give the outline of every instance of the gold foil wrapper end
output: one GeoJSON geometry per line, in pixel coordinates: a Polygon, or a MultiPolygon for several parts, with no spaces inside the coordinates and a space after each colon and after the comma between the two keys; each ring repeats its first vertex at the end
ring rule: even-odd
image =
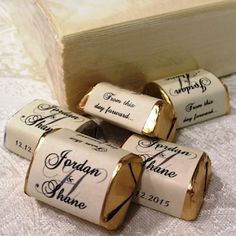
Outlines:
{"type": "Polygon", "coordinates": [[[133,154],[129,154],[121,159],[117,166],[117,167],[114,171],[110,186],[107,192],[106,197],[101,215],[100,224],[109,230],[115,230],[120,226],[124,219],[129,206],[133,197],[136,192],[136,188],[140,178],[142,172],[142,168],[143,160],[138,156],[133,154]]]}
{"type": "Polygon", "coordinates": [[[176,117],[172,106],[167,102],[163,100],[159,100],[153,108],[151,112],[149,117],[146,122],[143,129],[143,134],[148,136],[151,137],[157,137],[165,140],[172,141],[174,140],[176,132],[176,117]]]}
{"type": "Polygon", "coordinates": [[[171,100],[168,95],[163,89],[161,86],[154,82],[150,82],[146,84],[144,89],[143,92],[145,94],[155,97],[162,99],[168,102],[173,108],[174,110],[174,107],[171,100]]]}
{"type": "Polygon", "coordinates": [[[188,189],[186,194],[182,212],[181,218],[185,220],[195,220],[199,214],[201,207],[203,203],[205,194],[208,187],[212,172],[211,171],[211,162],[207,154],[205,153],[204,152],[196,168],[190,183],[189,184],[188,189]]]}
{"type": "Polygon", "coordinates": [[[81,100],[78,104],[77,107],[78,110],[84,112],[84,109],[91,93],[92,93],[92,89],[90,89],[90,90],[81,100]]]}

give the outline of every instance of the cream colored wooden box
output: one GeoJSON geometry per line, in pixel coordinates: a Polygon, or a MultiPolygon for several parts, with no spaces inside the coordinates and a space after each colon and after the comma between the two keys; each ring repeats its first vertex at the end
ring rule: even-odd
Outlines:
{"type": "Polygon", "coordinates": [[[181,72],[202,68],[209,70],[219,76],[225,75],[236,71],[236,0],[183,0],[179,1],[173,0],[101,0],[97,1],[83,0],[14,0],[7,3],[11,15],[19,30],[27,50],[37,65],[36,71],[39,76],[47,78],[60,104],[74,110],[77,103],[90,87],[100,81],[109,81],[137,90],[141,90],[145,82],[181,72]]]}

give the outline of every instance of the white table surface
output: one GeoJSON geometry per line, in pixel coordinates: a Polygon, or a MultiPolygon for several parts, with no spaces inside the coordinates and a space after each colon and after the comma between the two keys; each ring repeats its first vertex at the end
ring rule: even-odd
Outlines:
{"type": "Polygon", "coordinates": [[[60,211],[39,202],[23,193],[24,180],[29,162],[6,150],[3,144],[4,129],[6,122],[14,112],[24,104],[36,98],[42,98],[56,103],[47,85],[44,81],[35,80],[34,64],[26,54],[22,46],[16,30],[7,12],[3,12],[4,0],[1,0],[0,5],[0,235],[95,235],[190,235],[236,235],[236,113],[236,75],[226,77],[224,81],[228,86],[230,90],[232,111],[229,115],[221,117],[190,127],[183,129],[179,132],[177,142],[183,144],[203,149],[208,153],[212,161],[213,169],[213,175],[200,216],[193,222],[188,222],[133,204],[131,207],[125,223],[120,230],[110,233],[102,228],[60,211]]]}

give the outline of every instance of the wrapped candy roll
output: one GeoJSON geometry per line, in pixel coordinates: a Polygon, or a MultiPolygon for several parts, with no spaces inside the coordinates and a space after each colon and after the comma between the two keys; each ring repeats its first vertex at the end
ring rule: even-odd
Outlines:
{"type": "Polygon", "coordinates": [[[93,87],[89,93],[83,97],[79,104],[79,109],[83,110],[86,113],[96,116],[116,125],[139,134],[146,135],[152,137],[158,137],[167,140],[173,140],[175,136],[175,116],[171,105],[166,102],[166,101],[130,91],[113,85],[106,82],[102,82],[93,87]]]}
{"type": "Polygon", "coordinates": [[[29,160],[31,159],[38,142],[42,135],[51,131],[58,128],[66,128],[89,134],[93,136],[96,134],[96,130],[97,126],[95,122],[87,118],[72,112],[63,109],[46,101],[38,99],[39,100],[35,100],[27,105],[15,114],[7,123],[5,130],[5,146],[11,151],[29,160]]]}
{"type": "Polygon", "coordinates": [[[123,221],[132,198],[136,191],[136,187],[142,170],[142,158],[124,150],[77,132],[66,129],[61,129],[51,132],[41,138],[31,162],[27,175],[25,183],[25,193],[43,202],[69,213],[104,227],[110,230],[116,229],[123,221]]]}
{"type": "Polygon", "coordinates": [[[202,69],[197,70],[158,80],[151,82],[146,85],[144,89],[144,93],[158,98],[163,99],[173,106],[177,117],[177,128],[181,128],[219,116],[229,113],[230,111],[229,95],[228,90],[221,80],[211,73],[202,69]]]}
{"type": "Polygon", "coordinates": [[[122,148],[141,156],[144,162],[144,171],[140,183],[139,191],[137,193],[134,199],[135,202],[144,206],[187,220],[194,220],[199,214],[204,198],[205,193],[211,176],[211,162],[207,154],[202,151],[172,143],[166,142],[162,140],[146,138],[138,135],[132,135],[123,143],[122,148]]]}

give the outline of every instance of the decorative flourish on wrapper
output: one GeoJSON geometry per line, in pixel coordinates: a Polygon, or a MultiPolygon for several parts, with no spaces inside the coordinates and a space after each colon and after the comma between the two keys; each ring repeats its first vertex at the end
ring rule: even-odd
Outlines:
{"type": "Polygon", "coordinates": [[[172,143],[166,142],[162,140],[146,138],[136,135],[131,135],[121,147],[127,150],[141,156],[144,162],[144,171],[140,182],[140,186],[135,198],[134,201],[140,204],[185,220],[194,220],[199,214],[209,182],[211,174],[211,162],[207,154],[199,150],[172,143]]]}
{"type": "Polygon", "coordinates": [[[80,133],[65,129],[59,129],[59,130],[49,133],[42,137],[37,147],[28,170],[25,183],[25,193],[43,202],[69,213],[104,227],[110,230],[116,229],[122,222],[125,216],[133,196],[134,196],[139,179],[142,172],[142,159],[138,156],[129,152],[80,133]]]}
{"type": "Polygon", "coordinates": [[[87,113],[101,118],[111,123],[136,133],[146,135],[152,137],[158,137],[167,140],[173,140],[175,136],[176,126],[175,128],[176,120],[172,106],[163,100],[155,98],[124,89],[105,82],[103,82],[96,85],[80,102],[78,106],[80,109],[87,113]]]}
{"type": "Polygon", "coordinates": [[[219,116],[229,113],[230,111],[229,95],[228,90],[221,80],[211,73],[205,70],[201,69],[158,80],[149,83],[145,86],[144,93],[158,98],[163,99],[173,106],[173,108],[175,111],[177,119],[177,128],[181,128],[207,120],[219,116]]]}
{"type": "Polygon", "coordinates": [[[66,128],[88,134],[92,136],[96,136],[96,132],[97,126],[95,122],[87,118],[61,108],[46,101],[42,100],[35,100],[27,105],[15,114],[7,123],[5,131],[5,146],[11,151],[25,158],[30,160],[37,145],[40,139],[44,134],[52,131],[59,128],[66,128]]]}

